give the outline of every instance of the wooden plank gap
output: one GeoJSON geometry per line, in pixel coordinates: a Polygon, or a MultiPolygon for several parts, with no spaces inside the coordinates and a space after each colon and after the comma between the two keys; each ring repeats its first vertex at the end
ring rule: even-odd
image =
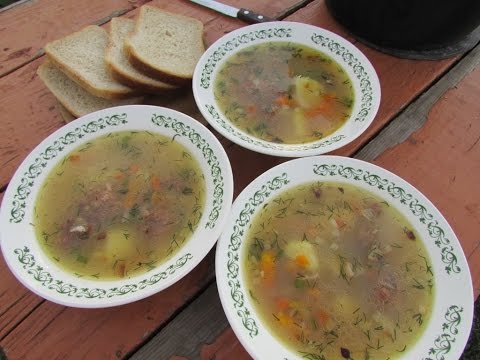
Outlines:
{"type": "MultiPolygon", "coordinates": [[[[13,328],[8,331],[1,337],[0,336],[0,341],[6,338],[11,332],[15,330],[16,326],[17,326],[20,324],[39,308],[46,300],[43,300],[43,299],[37,304],[27,313],[17,322],[15,327],[11,327],[13,328]]],[[[23,297],[19,298],[22,299],[29,294],[27,292],[21,296],[23,297]]]]}
{"type": "MultiPolygon", "coordinates": [[[[138,7],[146,3],[150,2],[150,0],[141,1],[137,4],[134,0],[129,3],[133,6],[131,7],[114,10],[109,14],[97,20],[92,21],[89,25],[96,25],[100,26],[105,24],[109,22],[113,18],[121,16],[126,14],[134,10],[138,7]]],[[[10,74],[30,63],[45,55],[45,52],[43,48],[41,48],[34,54],[29,58],[23,61],[17,65],[0,73],[0,78],[1,78],[10,74]]],[[[31,2],[31,0],[27,0],[25,1],[20,1],[19,3],[15,3],[5,8],[0,10],[0,12],[6,9],[21,3],[31,2]]],[[[88,24],[84,25],[87,26],[88,24]]]]}
{"type": "Polygon", "coordinates": [[[175,310],[171,315],[171,316],[164,321],[161,326],[144,338],[142,343],[132,349],[124,355],[123,359],[131,359],[135,354],[135,353],[151,344],[151,341],[159,335],[171,323],[177,321],[177,316],[182,313],[185,309],[189,308],[198,298],[202,298],[203,294],[215,283],[214,270],[208,274],[211,277],[203,287],[195,294],[186,300],[183,305],[175,310]]]}
{"type": "Polygon", "coordinates": [[[43,48],[41,48],[31,57],[12,68],[0,73],[0,78],[1,78],[10,74],[16,71],[34,61],[45,55],[45,52],[43,48]]]}
{"type": "Polygon", "coordinates": [[[124,8],[126,9],[121,9],[113,11],[112,13],[102,18],[97,20],[92,23],[93,25],[97,25],[99,26],[103,25],[107,23],[113,18],[121,16],[129,12],[135,10],[130,8],[124,8]]]}
{"type": "Polygon", "coordinates": [[[49,325],[55,321],[57,317],[58,317],[69,308],[67,307],[63,307],[60,311],[56,316],[51,318],[44,326],[40,328],[34,336],[35,338],[38,334],[39,336],[43,331],[49,327],[49,325]]]}
{"type": "Polygon", "coordinates": [[[315,0],[302,0],[302,1],[287,8],[279,14],[276,17],[277,20],[283,20],[297,11],[305,7],[309,4],[315,0]]]}
{"type": "Polygon", "coordinates": [[[480,240],[477,240],[476,244],[472,251],[471,252],[467,257],[467,260],[473,260],[473,256],[476,255],[476,251],[480,249],[480,240]]]}
{"type": "MultiPolygon", "coordinates": [[[[6,313],[17,304],[15,303],[11,303],[10,305],[2,309],[2,311],[0,311],[0,317],[6,313]]],[[[28,292],[24,292],[18,300],[19,301],[20,301],[28,295],[28,292]]],[[[0,294],[0,298],[5,292],[5,291],[1,293],[0,294]]],[[[1,326],[0,329],[1,331],[1,326]]],[[[1,341],[1,336],[0,339],[1,341]]]]}
{"type": "Polygon", "coordinates": [[[229,326],[228,321],[223,311],[218,294],[216,283],[213,280],[206,290],[199,296],[192,303],[149,342],[130,357],[131,360],[162,359],[197,359],[201,358],[202,345],[211,343],[229,326]],[[176,335],[172,339],[172,334],[176,335]]]}
{"type": "Polygon", "coordinates": [[[477,45],[474,49],[469,52],[459,61],[454,64],[424,92],[417,97],[413,102],[390,121],[375,136],[355,153],[353,157],[367,161],[371,161],[387,150],[394,147],[408,139],[413,133],[421,128],[427,120],[429,111],[436,102],[449,90],[453,88],[475,69],[480,62],[480,45],[477,45]]]}

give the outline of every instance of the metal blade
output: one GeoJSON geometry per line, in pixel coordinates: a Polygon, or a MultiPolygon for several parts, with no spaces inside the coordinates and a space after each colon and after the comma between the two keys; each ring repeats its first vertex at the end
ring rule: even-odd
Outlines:
{"type": "Polygon", "coordinates": [[[238,14],[239,10],[239,9],[216,1],[210,0],[190,0],[190,1],[209,8],[216,11],[226,15],[232,17],[236,18],[238,14]]]}

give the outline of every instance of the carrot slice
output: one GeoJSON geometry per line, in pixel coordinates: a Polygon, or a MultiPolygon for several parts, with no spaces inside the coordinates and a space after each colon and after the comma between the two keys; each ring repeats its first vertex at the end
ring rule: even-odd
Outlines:
{"type": "Polygon", "coordinates": [[[280,312],[276,315],[280,323],[281,324],[285,326],[289,326],[293,325],[293,321],[294,322],[292,317],[287,315],[282,312],[280,312]]]}
{"type": "Polygon", "coordinates": [[[114,178],[114,179],[118,180],[122,180],[125,176],[125,174],[121,172],[118,173],[113,176],[114,178]]]}
{"type": "Polygon", "coordinates": [[[125,196],[123,204],[124,209],[129,209],[133,206],[135,202],[141,187],[141,183],[138,179],[134,179],[129,182],[128,191],[125,196]]]}
{"type": "Polygon", "coordinates": [[[154,190],[159,190],[160,188],[161,183],[159,177],[157,176],[153,176],[151,179],[151,185],[154,190]]]}
{"type": "Polygon", "coordinates": [[[283,311],[287,310],[290,304],[290,300],[288,298],[282,297],[278,297],[275,302],[276,306],[279,311],[283,311]]]}
{"type": "Polygon", "coordinates": [[[345,225],[346,227],[346,222],[340,218],[336,217],[335,219],[336,225],[337,223],[337,228],[339,228],[339,229],[344,227],[345,225]]]}
{"type": "Polygon", "coordinates": [[[287,95],[279,95],[275,100],[275,104],[279,105],[280,106],[286,106],[293,107],[295,104],[294,100],[289,98],[289,96],[287,95]]]}
{"type": "Polygon", "coordinates": [[[310,109],[304,111],[306,118],[311,118],[320,115],[324,115],[328,116],[332,115],[334,109],[335,101],[335,96],[334,96],[330,94],[326,94],[322,96],[322,98],[320,104],[314,108],[310,109]]]}
{"type": "Polygon", "coordinates": [[[330,319],[330,315],[325,311],[321,309],[320,309],[316,311],[315,316],[316,319],[320,325],[326,325],[330,319]]]}
{"type": "Polygon", "coordinates": [[[78,155],[70,155],[69,158],[70,161],[73,162],[78,162],[80,160],[80,156],[78,155]]]}
{"type": "Polygon", "coordinates": [[[298,255],[297,255],[295,259],[296,263],[300,266],[305,267],[309,266],[310,264],[308,257],[302,254],[298,255]]]}
{"type": "Polygon", "coordinates": [[[138,164],[134,163],[132,163],[129,168],[129,170],[132,174],[138,172],[140,168],[140,166],[138,164]]]}
{"type": "Polygon", "coordinates": [[[266,285],[272,285],[274,277],[275,258],[273,252],[271,251],[266,251],[262,253],[260,263],[260,268],[263,273],[263,278],[265,281],[266,285]]]}
{"type": "Polygon", "coordinates": [[[307,292],[311,297],[315,298],[319,298],[321,294],[320,290],[318,288],[314,287],[315,288],[309,288],[307,291],[307,292]]]}

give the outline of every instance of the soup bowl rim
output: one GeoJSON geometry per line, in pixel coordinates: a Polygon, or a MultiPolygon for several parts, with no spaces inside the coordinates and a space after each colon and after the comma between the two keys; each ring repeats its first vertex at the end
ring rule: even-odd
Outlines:
{"type": "Polygon", "coordinates": [[[253,151],[274,156],[291,157],[300,157],[317,155],[333,151],[350,143],[364,133],[374,120],[380,104],[381,92],[380,84],[377,73],[368,59],[358,48],[345,38],[328,30],[313,25],[288,21],[276,21],[246,26],[235,30],[223,36],[212,44],[201,57],[195,68],[192,83],[194,98],[199,110],[212,127],[222,135],[236,144],[253,151]],[[339,63],[347,73],[354,86],[354,92],[355,100],[351,115],[347,121],[333,133],[319,140],[302,144],[285,144],[266,141],[250,134],[236,127],[223,113],[215,100],[214,91],[215,78],[222,65],[230,56],[247,47],[268,42],[290,42],[308,46],[326,54],[339,63]]]}
{"type": "Polygon", "coordinates": [[[129,303],[151,296],[173,285],[193,270],[205,257],[215,244],[228,215],[233,197],[233,174],[227,154],[218,139],[201,123],[189,116],[178,111],[162,107],[147,105],[126,105],[106,109],[91,113],[64,125],[46,138],[30,152],[15,172],[5,193],[0,210],[0,240],[1,250],[7,265],[16,278],[31,291],[50,301],[71,307],[94,308],[110,307],[129,303]],[[194,156],[203,172],[206,180],[205,212],[193,234],[171,258],[148,272],[135,275],[126,279],[99,280],[77,277],[61,268],[40,249],[33,227],[33,210],[38,192],[49,172],[60,160],[74,149],[88,141],[116,132],[145,130],[174,138],[194,156]]]}
{"type": "Polygon", "coordinates": [[[471,274],[461,246],[451,227],[436,207],[418,190],[404,179],[381,167],[364,161],[340,156],[323,155],[287,161],[268,170],[251,182],[237,197],[232,207],[230,215],[216,249],[216,272],[217,286],[223,309],[234,332],[241,343],[251,356],[256,359],[268,358],[273,359],[303,359],[292,348],[283,344],[276,336],[272,335],[256,310],[245,280],[245,250],[243,245],[252,221],[267,202],[283,191],[301,184],[317,181],[332,181],[357,186],[373,193],[394,205],[399,212],[406,217],[420,236],[429,255],[435,276],[435,292],[431,317],[417,342],[398,359],[422,358],[429,359],[431,351],[441,353],[445,360],[458,358],[466,345],[473,320],[473,305],[474,301],[471,274]],[[433,230],[431,236],[426,227],[431,225],[433,230]]]}

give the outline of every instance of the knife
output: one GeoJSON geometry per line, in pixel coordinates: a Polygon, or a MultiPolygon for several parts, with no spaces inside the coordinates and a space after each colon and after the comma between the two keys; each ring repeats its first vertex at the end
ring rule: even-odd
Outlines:
{"type": "Polygon", "coordinates": [[[242,8],[239,9],[213,0],[189,0],[192,2],[206,7],[228,16],[236,18],[251,24],[264,22],[275,21],[275,19],[270,18],[264,15],[256,13],[248,9],[242,8]]]}

